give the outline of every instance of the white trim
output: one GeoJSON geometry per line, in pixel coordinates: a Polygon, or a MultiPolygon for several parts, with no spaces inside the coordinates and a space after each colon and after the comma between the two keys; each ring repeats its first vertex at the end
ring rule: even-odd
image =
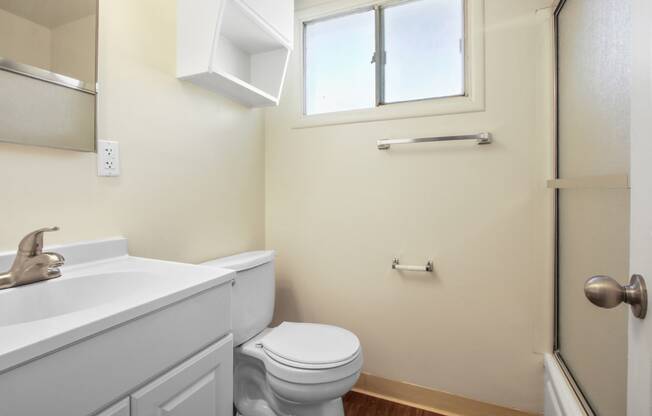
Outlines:
{"type": "Polygon", "coordinates": [[[304,55],[303,29],[306,22],[377,5],[387,5],[397,0],[340,0],[296,11],[295,40],[297,57],[292,63],[301,67],[295,68],[300,84],[295,90],[293,128],[307,128],[321,126],[419,117],[485,111],[485,67],[484,44],[484,0],[466,0],[466,14],[465,18],[466,44],[465,50],[466,56],[465,65],[466,69],[465,84],[466,96],[445,97],[399,103],[386,104],[372,108],[323,114],[304,115],[304,73],[303,69],[304,55]]]}
{"type": "Polygon", "coordinates": [[[544,381],[544,416],[585,416],[586,414],[578,399],[554,356],[550,354],[544,354],[544,361],[545,370],[544,381]]]}
{"type": "MultiPolygon", "coordinates": [[[[649,214],[652,209],[652,168],[649,161],[649,156],[652,152],[652,143],[650,139],[652,103],[652,2],[648,0],[633,0],[631,4],[632,52],[630,114],[631,121],[630,138],[631,166],[630,170],[632,189],[630,200],[630,272],[644,275],[650,286],[652,277],[652,262],[650,255],[652,248],[652,221],[649,214]]],[[[641,320],[629,314],[628,349],[627,416],[652,415],[652,337],[652,317],[641,320]]]]}

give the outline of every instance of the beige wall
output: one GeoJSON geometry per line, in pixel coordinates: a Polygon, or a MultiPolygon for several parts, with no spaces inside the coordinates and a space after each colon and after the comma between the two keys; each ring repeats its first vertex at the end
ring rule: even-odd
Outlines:
{"type": "Polygon", "coordinates": [[[53,28],[51,32],[51,53],[52,71],[79,79],[91,84],[95,83],[95,61],[96,51],[95,36],[92,35],[96,33],[96,15],[90,15],[75,21],[53,28]]]}
{"type": "Polygon", "coordinates": [[[278,292],[276,321],[293,320],[338,324],[354,331],[362,340],[365,356],[365,371],[391,379],[405,381],[483,401],[536,412],[542,411],[542,356],[538,353],[551,349],[552,281],[552,193],[544,187],[551,174],[551,77],[550,10],[535,11],[550,4],[544,0],[487,0],[485,8],[486,42],[486,111],[462,114],[301,129],[293,129],[300,65],[298,54],[294,54],[281,106],[266,113],[266,246],[278,251],[278,292]],[[478,132],[493,132],[496,143],[482,148],[469,143],[448,143],[415,145],[382,152],[376,150],[376,139],[478,132]],[[389,269],[394,255],[409,264],[423,264],[428,257],[434,259],[436,274],[397,273],[389,269]]]}
{"type": "Polygon", "coordinates": [[[118,140],[121,146],[122,176],[118,178],[100,178],[96,176],[96,156],[91,154],[6,144],[0,144],[0,177],[3,201],[0,207],[0,250],[14,250],[20,237],[32,229],[46,225],[60,225],[63,230],[48,237],[48,242],[56,243],[123,235],[129,238],[131,252],[136,255],[194,262],[249,249],[260,248],[264,242],[264,149],[262,112],[245,109],[216,95],[175,79],[175,0],[101,0],[100,5],[100,47],[99,82],[101,87],[98,118],[99,138],[118,140]]]}
{"type": "Polygon", "coordinates": [[[38,67],[46,69],[50,69],[50,52],[51,34],[49,29],[24,18],[0,9],[0,57],[6,58],[38,67]]]}

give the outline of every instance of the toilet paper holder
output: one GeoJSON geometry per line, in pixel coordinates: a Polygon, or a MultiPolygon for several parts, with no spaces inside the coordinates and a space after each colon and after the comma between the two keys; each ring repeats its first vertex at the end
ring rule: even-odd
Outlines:
{"type": "Polygon", "coordinates": [[[402,271],[426,272],[434,272],[434,265],[432,260],[428,260],[425,266],[403,265],[400,264],[400,260],[398,258],[394,258],[392,264],[392,269],[402,271]]]}

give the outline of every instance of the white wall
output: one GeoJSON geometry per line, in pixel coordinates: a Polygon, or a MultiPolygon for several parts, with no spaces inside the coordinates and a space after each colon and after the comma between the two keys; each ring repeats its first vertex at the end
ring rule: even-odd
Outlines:
{"type": "Polygon", "coordinates": [[[61,231],[47,237],[47,242],[56,243],[123,235],[129,238],[131,252],[136,255],[193,262],[263,246],[264,239],[264,149],[262,112],[245,109],[219,96],[175,79],[176,0],[101,0],[100,5],[100,48],[99,79],[100,87],[98,120],[99,138],[119,140],[121,146],[122,176],[118,178],[97,178],[96,173],[96,155],[0,143],[0,177],[3,199],[0,209],[0,250],[14,250],[20,238],[30,230],[46,225],[60,225],[61,231]]]}
{"type": "MultiPolygon", "coordinates": [[[[302,63],[294,53],[281,106],[266,113],[266,246],[278,251],[278,292],[276,321],[294,320],[337,324],[352,330],[361,338],[365,354],[365,372],[491,403],[536,412],[543,411],[542,383],[543,371],[541,351],[548,351],[552,344],[552,192],[546,189],[546,179],[551,178],[551,110],[552,70],[550,10],[535,11],[550,4],[548,0],[487,0],[485,6],[486,110],[482,112],[301,129],[295,129],[296,92],[302,63]],[[390,137],[416,137],[479,132],[493,132],[496,143],[481,148],[471,143],[446,143],[415,145],[379,152],[375,140],[390,137]],[[421,264],[431,257],[435,263],[436,274],[400,274],[389,269],[394,255],[409,264],[421,264]]],[[[298,8],[318,2],[298,2],[298,8]]]]}

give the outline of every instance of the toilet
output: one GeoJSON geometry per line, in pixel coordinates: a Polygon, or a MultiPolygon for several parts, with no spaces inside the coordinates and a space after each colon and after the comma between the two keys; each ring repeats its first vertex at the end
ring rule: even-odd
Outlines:
{"type": "Polygon", "coordinates": [[[232,288],[232,323],[235,349],[234,354],[234,403],[240,416],[344,416],[342,398],[355,384],[360,374],[363,361],[361,345],[355,334],[342,328],[329,325],[285,322],[274,328],[269,327],[274,312],[275,290],[274,251],[256,251],[236,255],[207,262],[202,265],[234,270],[236,275],[232,288]]]}

